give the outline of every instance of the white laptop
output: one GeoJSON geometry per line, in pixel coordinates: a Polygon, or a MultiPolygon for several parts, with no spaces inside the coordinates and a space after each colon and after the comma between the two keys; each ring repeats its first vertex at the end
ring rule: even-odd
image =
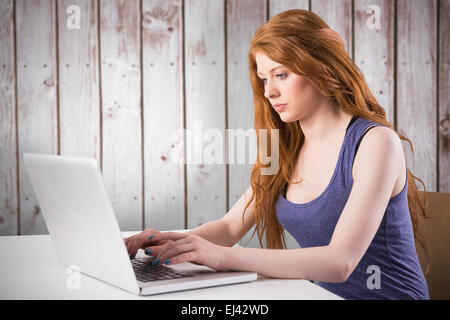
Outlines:
{"type": "Polygon", "coordinates": [[[151,266],[154,257],[146,256],[141,249],[131,262],[113,210],[105,189],[100,169],[95,159],[24,153],[23,157],[55,250],[60,261],[67,267],[75,265],[84,274],[137,294],[147,295],[252,281],[257,279],[257,273],[236,271],[218,272],[211,268],[187,262],[169,266],[161,265],[151,266]]]}

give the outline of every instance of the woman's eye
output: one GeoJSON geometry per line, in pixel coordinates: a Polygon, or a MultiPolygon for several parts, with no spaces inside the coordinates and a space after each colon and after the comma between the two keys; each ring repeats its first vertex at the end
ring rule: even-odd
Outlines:
{"type": "MultiPolygon", "coordinates": [[[[288,74],[277,74],[276,76],[282,79],[285,79],[287,75],[288,74]]],[[[265,84],[266,83],[266,79],[264,78],[260,80],[265,84]]]]}

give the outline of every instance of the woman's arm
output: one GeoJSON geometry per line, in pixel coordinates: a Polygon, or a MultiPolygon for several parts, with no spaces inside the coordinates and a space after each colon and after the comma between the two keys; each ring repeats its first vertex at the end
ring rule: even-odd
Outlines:
{"type": "Polygon", "coordinates": [[[216,220],[205,223],[199,226],[194,229],[188,231],[185,233],[196,235],[215,244],[228,247],[233,246],[236,242],[231,238],[228,224],[222,218],[217,220],[216,220]]]}
{"type": "Polygon", "coordinates": [[[219,245],[230,247],[236,244],[249,230],[253,225],[253,208],[252,204],[246,209],[244,223],[242,223],[242,214],[251,194],[251,187],[249,187],[245,193],[241,197],[234,205],[225,216],[219,219],[205,223],[185,233],[193,234],[201,237],[206,240],[219,245]]]}
{"type": "Polygon", "coordinates": [[[348,265],[341,254],[336,249],[329,246],[316,247],[284,250],[285,249],[272,249],[250,248],[239,247],[229,248],[224,248],[224,260],[222,268],[226,270],[230,270],[253,271],[266,277],[279,278],[311,279],[316,281],[331,282],[345,282],[348,272],[348,265]]]}

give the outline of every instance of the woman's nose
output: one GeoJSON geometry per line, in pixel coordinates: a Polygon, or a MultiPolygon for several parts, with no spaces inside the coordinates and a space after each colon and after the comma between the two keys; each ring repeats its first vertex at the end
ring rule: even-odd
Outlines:
{"type": "Polygon", "coordinates": [[[279,92],[276,87],[271,84],[272,83],[267,83],[265,90],[265,97],[268,99],[275,97],[279,94],[279,92]]]}

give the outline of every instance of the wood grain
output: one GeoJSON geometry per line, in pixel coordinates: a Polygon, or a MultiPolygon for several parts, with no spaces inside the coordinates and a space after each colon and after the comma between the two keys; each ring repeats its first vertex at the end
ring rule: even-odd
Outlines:
{"type": "MultiPolygon", "coordinates": [[[[436,120],[437,111],[436,98],[436,14],[436,0],[419,0],[398,0],[398,28],[397,39],[398,43],[397,66],[397,123],[399,128],[413,143],[415,157],[413,160],[408,143],[404,145],[405,153],[408,167],[414,174],[424,181],[427,191],[435,192],[437,187],[436,146],[437,137],[436,120]]],[[[423,192],[421,184],[417,185],[423,192]]]]}
{"type": "Polygon", "coordinates": [[[439,144],[439,182],[438,191],[441,192],[450,193],[450,36],[450,0],[440,0],[440,7],[438,11],[440,24],[439,28],[440,32],[439,37],[439,107],[439,134],[438,138],[439,144]]]}
{"type": "Polygon", "coordinates": [[[142,28],[143,66],[144,127],[145,201],[145,227],[161,230],[170,230],[185,229],[185,206],[184,141],[182,134],[184,125],[183,92],[182,2],[178,0],[144,0],[142,12],[143,20],[142,28]]]}
{"type": "Polygon", "coordinates": [[[17,235],[19,231],[18,219],[17,174],[17,169],[16,120],[15,81],[14,46],[14,5],[13,0],[0,1],[0,110],[0,235],[17,235]]]}
{"type": "Polygon", "coordinates": [[[281,12],[292,9],[301,9],[310,10],[309,5],[309,1],[307,0],[269,0],[269,18],[270,18],[281,12]]]}
{"type": "Polygon", "coordinates": [[[94,158],[100,162],[101,143],[100,138],[100,110],[98,50],[98,14],[97,1],[67,0],[58,1],[58,26],[59,99],[60,155],[94,158]],[[72,6],[77,6],[79,10],[80,22],[79,29],[72,29],[70,22],[71,17],[77,13],[70,10],[72,6]]]}
{"type": "Polygon", "coordinates": [[[20,226],[21,234],[47,234],[48,231],[28,175],[24,166],[22,155],[26,152],[34,153],[53,154],[58,154],[57,90],[56,45],[56,14],[55,1],[51,0],[30,1],[26,0],[17,0],[16,5],[16,33],[17,55],[17,92],[18,126],[19,170],[20,196],[20,226]]]}
{"type": "Polygon", "coordinates": [[[355,55],[354,60],[363,73],[370,89],[372,93],[380,105],[385,109],[387,120],[394,125],[394,38],[394,2],[389,0],[364,0],[355,2],[355,27],[354,25],[355,55]],[[377,7],[376,11],[370,10],[371,6],[377,7]]]}
{"type": "Polygon", "coordinates": [[[102,146],[103,150],[102,167],[106,187],[122,231],[142,230],[142,217],[143,213],[142,202],[142,163],[141,100],[140,27],[139,0],[101,0],[100,7],[101,83],[102,105],[102,146]]]}
{"type": "Polygon", "coordinates": [[[192,140],[187,138],[186,152],[187,156],[187,228],[193,228],[208,221],[222,217],[226,212],[226,188],[225,143],[224,139],[225,135],[225,33],[224,20],[225,14],[223,1],[193,0],[184,2],[185,22],[185,59],[186,81],[186,129],[191,132],[192,140]],[[217,163],[206,163],[204,156],[213,156],[220,153],[224,156],[217,163]],[[211,149],[217,145],[216,153],[211,149]],[[209,132],[213,136],[206,136],[209,132]]]}

